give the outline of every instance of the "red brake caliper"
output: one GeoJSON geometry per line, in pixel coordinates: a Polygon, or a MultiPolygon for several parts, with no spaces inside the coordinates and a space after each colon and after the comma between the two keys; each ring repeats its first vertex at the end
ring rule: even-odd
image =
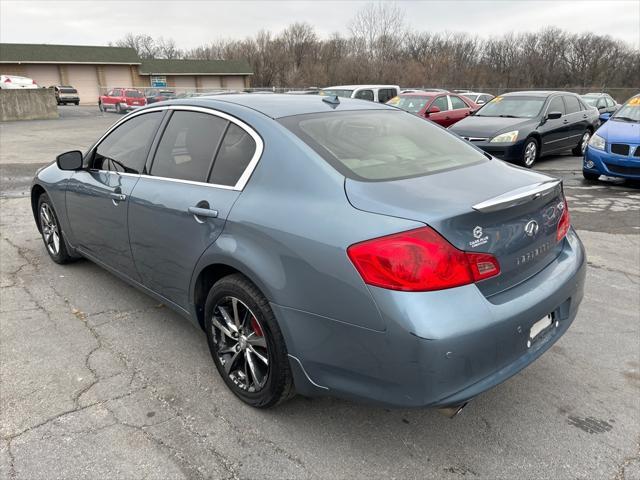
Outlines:
{"type": "Polygon", "coordinates": [[[254,316],[252,316],[251,321],[251,326],[256,335],[262,337],[263,333],[261,328],[257,320],[254,316]]]}

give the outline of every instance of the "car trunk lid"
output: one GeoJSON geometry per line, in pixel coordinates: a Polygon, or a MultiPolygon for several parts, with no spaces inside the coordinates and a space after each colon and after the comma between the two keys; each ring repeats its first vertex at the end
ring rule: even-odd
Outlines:
{"type": "Polygon", "coordinates": [[[490,253],[499,260],[501,271],[500,275],[477,283],[479,289],[488,297],[520,283],[540,271],[558,256],[562,246],[556,239],[557,227],[564,205],[561,182],[540,174],[508,165],[495,160],[487,163],[414,178],[380,182],[363,182],[346,178],[345,185],[346,194],[353,207],[366,211],[421,221],[433,228],[460,250],[490,253]]]}

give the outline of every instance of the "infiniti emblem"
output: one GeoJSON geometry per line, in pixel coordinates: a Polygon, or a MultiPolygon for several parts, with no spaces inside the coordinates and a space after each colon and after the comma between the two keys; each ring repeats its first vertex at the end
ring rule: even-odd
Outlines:
{"type": "Polygon", "coordinates": [[[524,230],[527,235],[527,236],[531,237],[535,236],[538,232],[539,231],[539,227],[538,223],[534,220],[531,220],[525,225],[524,230]]]}

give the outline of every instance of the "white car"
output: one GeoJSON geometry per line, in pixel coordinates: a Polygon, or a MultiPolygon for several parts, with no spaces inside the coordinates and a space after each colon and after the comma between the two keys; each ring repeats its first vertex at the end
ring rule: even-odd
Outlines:
{"type": "Polygon", "coordinates": [[[34,79],[26,77],[11,75],[0,75],[0,89],[35,89],[39,88],[34,79]]]}
{"type": "Polygon", "coordinates": [[[478,105],[483,105],[493,99],[495,96],[487,93],[472,92],[466,91],[466,92],[459,93],[469,99],[478,105]]]}
{"type": "Polygon", "coordinates": [[[396,85],[344,85],[342,86],[337,86],[327,87],[320,90],[320,95],[335,95],[339,97],[362,99],[381,103],[385,103],[391,99],[399,95],[400,91],[400,87],[396,85]]]}

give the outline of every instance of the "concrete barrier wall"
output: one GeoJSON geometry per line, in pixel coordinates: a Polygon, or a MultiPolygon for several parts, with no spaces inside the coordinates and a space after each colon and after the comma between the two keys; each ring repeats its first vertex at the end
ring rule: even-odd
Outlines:
{"type": "Polygon", "coordinates": [[[53,119],[58,118],[57,106],[54,94],[51,89],[0,89],[0,121],[28,120],[39,119],[53,119]]]}

